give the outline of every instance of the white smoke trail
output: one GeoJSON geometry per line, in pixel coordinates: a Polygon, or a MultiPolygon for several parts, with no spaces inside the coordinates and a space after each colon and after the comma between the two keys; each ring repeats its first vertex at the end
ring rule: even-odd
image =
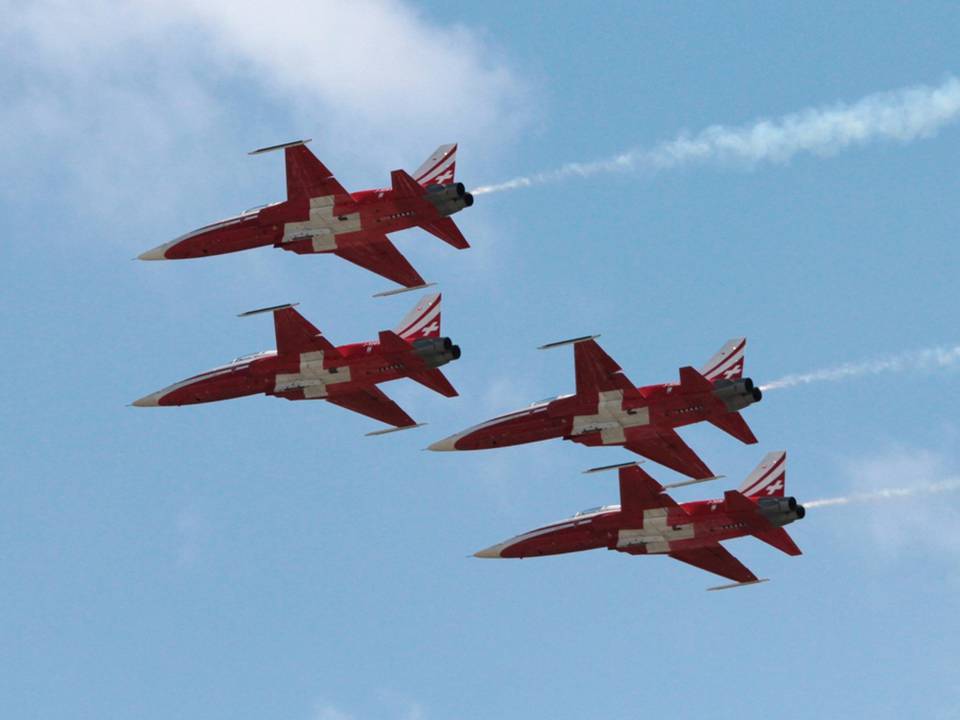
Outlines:
{"type": "Polygon", "coordinates": [[[813,508],[835,506],[859,502],[873,502],[882,500],[902,498],[923,495],[937,494],[956,490],[960,490],[960,478],[954,478],[943,481],[920,486],[882,489],[874,492],[854,494],[850,495],[816,500],[802,503],[804,507],[808,509],[813,508]]]}
{"type": "Polygon", "coordinates": [[[784,163],[803,152],[825,156],[834,154],[848,148],[880,140],[894,140],[903,143],[933,135],[942,127],[960,118],[960,80],[951,77],[937,87],[922,85],[869,95],[852,104],[838,103],[832,106],[808,109],[783,116],[775,120],[761,119],[740,127],[712,126],[692,136],[684,134],[649,149],[633,149],[607,159],[582,163],[569,163],[559,168],[480,187],[471,191],[474,195],[498,192],[558,181],[572,177],[589,177],[597,174],[642,170],[653,172],[699,163],[737,163],[749,167],[763,162],[784,163]]]}
{"type": "Polygon", "coordinates": [[[945,347],[937,347],[908,352],[898,355],[875,359],[857,363],[847,363],[806,373],[788,375],[761,386],[762,392],[818,382],[836,381],[865,375],[872,375],[888,372],[901,372],[911,370],[926,370],[951,367],[960,363],[960,345],[945,347]]]}

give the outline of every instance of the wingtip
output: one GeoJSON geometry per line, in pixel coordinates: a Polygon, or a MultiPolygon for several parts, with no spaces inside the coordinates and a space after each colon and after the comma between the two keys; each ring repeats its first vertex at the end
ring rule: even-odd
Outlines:
{"type": "Polygon", "coordinates": [[[386,297],[436,286],[438,282],[428,282],[420,285],[392,289],[372,294],[374,298],[386,297]]]}
{"type": "Polygon", "coordinates": [[[378,436],[425,426],[428,423],[416,423],[412,425],[394,427],[377,430],[365,433],[366,437],[378,436]]]}
{"type": "Polygon", "coordinates": [[[312,139],[302,139],[256,149],[248,152],[248,155],[254,155],[288,148],[306,144],[312,141],[312,139]]]}
{"type": "Polygon", "coordinates": [[[536,349],[543,350],[551,349],[570,344],[575,344],[592,340],[599,338],[601,334],[595,334],[593,335],[589,335],[553,342],[540,346],[536,349]]]}
{"type": "Polygon", "coordinates": [[[709,592],[724,590],[759,584],[769,582],[769,578],[759,578],[754,580],[748,581],[731,583],[712,587],[705,589],[709,592]]]}

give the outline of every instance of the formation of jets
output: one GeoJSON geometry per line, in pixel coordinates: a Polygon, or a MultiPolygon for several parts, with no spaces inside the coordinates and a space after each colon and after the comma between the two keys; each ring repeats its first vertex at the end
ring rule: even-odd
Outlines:
{"type": "MultiPolygon", "coordinates": [[[[560,554],[604,547],[633,555],[663,554],[733,581],[719,589],[762,582],[719,543],[749,534],[792,556],[801,552],[782,526],[804,517],[804,507],[784,494],[786,452],[769,453],[738,489],[726,491],[723,498],[678,504],[665,490],[717,479],[710,468],[678,434],[677,428],[705,421],[749,445],[758,442],[740,412],[763,398],[760,389],[743,376],[746,338],[732,338],[700,368],[680,367],[678,381],[636,387],[592,335],[544,345],[541,349],[573,345],[576,392],[541,401],[437,441],[428,448],[437,451],[489,449],[559,438],[589,446],[619,446],[691,478],[663,486],[634,462],[591,470],[619,470],[621,504],[599,507],[523,534],[476,553],[481,558],[518,558],[560,554]]],[[[441,145],[414,173],[392,170],[390,188],[348,193],[301,140],[256,150],[252,154],[282,149],[285,156],[287,198],[201,228],[139,255],[142,260],[187,259],[271,246],[301,254],[331,253],[404,286],[380,296],[429,286],[388,238],[388,234],[417,226],[461,250],[470,246],[450,216],[473,204],[473,196],[455,178],[456,144],[441,145]]],[[[441,294],[425,295],[394,330],[381,330],[376,340],[336,346],[290,303],[246,312],[240,316],[272,313],[277,348],[242,357],[142,397],[132,404],[138,407],[191,405],[263,393],[291,400],[320,399],[385,423],[389,427],[367,433],[376,435],[420,426],[379,388],[379,384],[407,377],[448,398],[459,394],[439,368],[460,357],[461,349],[441,333],[441,294]]]]}

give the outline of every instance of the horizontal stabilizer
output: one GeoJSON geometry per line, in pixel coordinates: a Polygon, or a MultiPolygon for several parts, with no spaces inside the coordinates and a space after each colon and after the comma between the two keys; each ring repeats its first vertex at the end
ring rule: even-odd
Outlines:
{"type": "Polygon", "coordinates": [[[707,588],[707,591],[716,591],[729,589],[769,582],[769,578],[760,578],[751,581],[739,582],[707,588]]]}
{"type": "Polygon", "coordinates": [[[739,412],[730,412],[730,413],[708,417],[708,421],[715,426],[737,439],[746,444],[756,444],[758,441],[743,417],[739,412]]]}
{"type": "Polygon", "coordinates": [[[430,233],[452,246],[458,249],[466,249],[470,247],[462,233],[454,221],[448,217],[442,217],[435,219],[418,223],[422,229],[430,233]]]}
{"type": "Polygon", "coordinates": [[[284,304],[257,309],[252,310],[240,313],[237,317],[246,317],[261,313],[270,312],[296,307],[300,303],[287,303],[289,304],[284,304]]]}
{"type": "Polygon", "coordinates": [[[601,336],[598,334],[596,335],[591,335],[579,337],[571,339],[553,342],[538,347],[538,349],[543,350],[550,349],[570,344],[574,344],[591,340],[595,340],[601,336]]]}
{"type": "Polygon", "coordinates": [[[802,552],[784,528],[779,527],[752,533],[754,537],[789,555],[794,556],[801,555],[802,552]]]}
{"type": "Polygon", "coordinates": [[[378,436],[396,432],[421,427],[426,425],[426,423],[415,423],[417,424],[403,426],[399,427],[387,428],[366,433],[365,436],[378,436]]]}
{"type": "Polygon", "coordinates": [[[311,139],[305,139],[303,140],[298,140],[260,148],[249,152],[248,155],[255,155],[301,145],[311,142],[311,139]]]}
{"type": "Polygon", "coordinates": [[[446,397],[457,397],[458,393],[443,373],[438,369],[433,368],[410,373],[409,378],[446,397]]]}

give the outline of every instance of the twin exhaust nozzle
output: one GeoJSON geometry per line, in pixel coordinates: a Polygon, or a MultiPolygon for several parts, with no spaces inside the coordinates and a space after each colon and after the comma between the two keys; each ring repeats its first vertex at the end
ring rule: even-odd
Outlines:
{"type": "Polygon", "coordinates": [[[426,197],[437,209],[441,215],[448,216],[466,207],[471,207],[475,201],[472,194],[466,191],[465,185],[460,182],[443,185],[436,184],[427,186],[426,197]]]}
{"type": "Polygon", "coordinates": [[[749,377],[734,381],[724,379],[714,382],[714,395],[723,402],[729,411],[734,412],[741,410],[762,399],[762,392],[749,377]]]}

